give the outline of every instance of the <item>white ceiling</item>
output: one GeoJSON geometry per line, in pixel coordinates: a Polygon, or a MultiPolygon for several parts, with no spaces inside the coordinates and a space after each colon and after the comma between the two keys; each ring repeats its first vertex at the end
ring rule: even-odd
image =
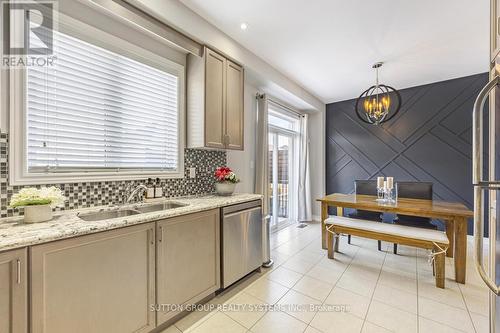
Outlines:
{"type": "Polygon", "coordinates": [[[383,83],[399,89],[488,71],[489,37],[489,0],[318,0],[180,0],[187,6],[325,102],[339,101],[356,97],[373,83],[375,74],[371,68],[372,63],[384,61],[380,76],[383,83]],[[242,21],[249,25],[246,31],[240,29],[242,21]]]}

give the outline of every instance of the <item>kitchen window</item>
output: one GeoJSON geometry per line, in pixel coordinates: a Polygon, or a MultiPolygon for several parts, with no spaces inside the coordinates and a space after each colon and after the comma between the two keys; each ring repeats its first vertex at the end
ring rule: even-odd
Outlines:
{"type": "Polygon", "coordinates": [[[23,98],[18,98],[23,114],[12,115],[11,134],[15,139],[11,149],[14,155],[11,164],[11,184],[39,184],[59,182],[114,180],[153,177],[183,177],[184,121],[184,67],[123,41],[112,44],[111,50],[61,32],[54,32],[54,54],[58,57],[54,67],[28,67],[16,76],[23,98]],[[16,134],[21,128],[25,128],[22,135],[16,134]]]}

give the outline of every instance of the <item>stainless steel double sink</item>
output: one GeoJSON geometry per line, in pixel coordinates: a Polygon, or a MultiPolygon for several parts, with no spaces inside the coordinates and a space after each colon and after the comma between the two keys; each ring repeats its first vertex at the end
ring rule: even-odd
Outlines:
{"type": "Polygon", "coordinates": [[[175,202],[162,202],[164,203],[147,204],[128,207],[105,210],[100,211],[96,212],[86,213],[78,213],[77,216],[81,219],[85,221],[98,221],[122,217],[124,217],[141,214],[172,209],[187,206],[187,204],[183,204],[175,202]]]}

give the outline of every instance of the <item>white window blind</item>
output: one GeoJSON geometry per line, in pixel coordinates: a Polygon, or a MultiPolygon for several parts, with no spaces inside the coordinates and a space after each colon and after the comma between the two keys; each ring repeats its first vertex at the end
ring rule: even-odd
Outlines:
{"type": "Polygon", "coordinates": [[[27,69],[27,81],[26,153],[28,172],[63,172],[103,170],[108,171],[153,170],[174,171],[179,168],[179,117],[179,77],[175,75],[64,34],[54,31],[54,52],[57,57],[56,66],[38,67],[34,66],[27,69]]]}

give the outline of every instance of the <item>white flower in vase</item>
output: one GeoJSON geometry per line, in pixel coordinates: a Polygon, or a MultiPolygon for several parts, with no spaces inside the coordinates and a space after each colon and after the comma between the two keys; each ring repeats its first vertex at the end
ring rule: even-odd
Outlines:
{"type": "Polygon", "coordinates": [[[59,188],[52,186],[53,187],[35,188],[24,188],[12,196],[10,203],[10,207],[15,208],[20,207],[24,207],[24,221],[27,223],[43,222],[52,219],[52,209],[59,206],[62,206],[66,200],[62,192],[59,188]]]}

